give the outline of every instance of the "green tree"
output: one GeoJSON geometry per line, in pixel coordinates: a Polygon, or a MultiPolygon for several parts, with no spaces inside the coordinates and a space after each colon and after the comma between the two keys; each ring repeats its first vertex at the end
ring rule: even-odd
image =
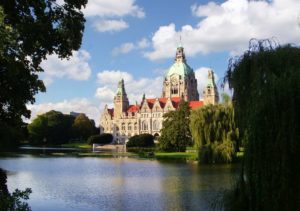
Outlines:
{"type": "Polygon", "coordinates": [[[154,146],[154,136],[150,134],[139,134],[141,135],[137,135],[130,137],[130,138],[126,145],[128,147],[150,147],[154,146]]]}
{"type": "Polygon", "coordinates": [[[0,168],[0,210],[18,210],[27,211],[31,210],[29,205],[24,201],[29,199],[29,196],[31,192],[32,192],[30,188],[28,188],[24,191],[21,191],[17,189],[11,194],[8,190],[7,185],[7,179],[6,172],[0,168]]]}
{"type": "Polygon", "coordinates": [[[112,134],[106,133],[102,133],[104,134],[96,135],[92,135],[88,138],[87,143],[91,145],[95,143],[96,144],[108,144],[112,143],[113,139],[113,138],[112,134]]]}
{"type": "Polygon", "coordinates": [[[192,140],[189,127],[189,121],[190,110],[189,103],[182,100],[179,104],[177,110],[175,111],[171,111],[169,112],[164,115],[163,127],[161,131],[161,135],[159,138],[159,145],[162,150],[167,151],[173,151],[182,152],[186,150],[186,147],[192,144],[192,140]]]}
{"type": "Polygon", "coordinates": [[[93,133],[94,135],[95,130],[95,126],[94,121],[89,119],[85,114],[79,114],[75,119],[73,125],[72,124],[73,133],[75,137],[80,139],[81,140],[87,140],[93,133]]]}
{"type": "Polygon", "coordinates": [[[242,136],[246,143],[244,161],[240,177],[236,187],[227,197],[229,200],[226,205],[228,210],[297,210],[300,206],[300,182],[298,172],[300,172],[299,159],[300,161],[300,128],[299,119],[300,115],[299,111],[300,99],[300,48],[288,45],[274,48],[270,40],[251,41],[249,51],[246,52],[239,58],[230,62],[226,77],[230,86],[234,91],[233,96],[237,122],[242,136]]]}
{"type": "Polygon", "coordinates": [[[217,162],[230,162],[233,160],[235,153],[238,148],[238,141],[239,133],[238,129],[235,124],[233,107],[227,101],[226,104],[212,105],[208,105],[200,108],[191,112],[190,123],[190,129],[196,146],[199,148],[200,158],[202,162],[214,163],[217,162]]]}
{"type": "Polygon", "coordinates": [[[44,92],[45,88],[43,82],[38,79],[38,74],[43,71],[40,65],[41,61],[46,58],[46,56],[54,53],[58,54],[60,58],[65,58],[71,56],[73,50],[78,50],[80,46],[84,27],[85,20],[83,14],[80,10],[87,2],[87,0],[80,0],[64,1],[64,5],[57,5],[55,1],[51,0],[0,0],[0,119],[1,125],[12,129],[0,134],[1,144],[3,137],[14,136],[6,133],[13,131],[20,130],[22,122],[22,117],[29,118],[31,112],[27,109],[26,104],[35,102],[34,95],[40,91],[44,92]]]}
{"type": "Polygon", "coordinates": [[[31,143],[36,144],[60,144],[67,143],[71,137],[72,127],[72,125],[74,121],[74,117],[73,117],[69,115],[65,115],[60,112],[54,111],[49,111],[49,112],[39,115],[33,120],[31,124],[28,125],[28,130],[31,143]]]}

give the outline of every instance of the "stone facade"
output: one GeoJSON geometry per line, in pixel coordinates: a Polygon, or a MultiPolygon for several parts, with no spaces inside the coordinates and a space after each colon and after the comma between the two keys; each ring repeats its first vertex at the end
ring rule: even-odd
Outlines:
{"type": "Polygon", "coordinates": [[[119,81],[117,91],[114,100],[114,108],[110,108],[106,105],[103,111],[100,121],[100,126],[101,132],[113,134],[115,143],[123,143],[132,136],[144,133],[148,133],[159,137],[163,119],[163,114],[173,110],[176,110],[181,99],[188,101],[191,108],[194,109],[204,105],[205,104],[217,104],[219,99],[217,88],[215,84],[213,72],[211,69],[208,73],[208,77],[209,81],[203,93],[204,95],[204,99],[199,101],[199,94],[197,90],[197,81],[193,70],[186,62],[184,51],[184,47],[178,46],[176,53],[175,62],[169,69],[165,76],[163,84],[162,97],[160,98],[153,98],[147,99],[144,94],[141,104],[130,105],[127,96],[123,79],[119,81]]]}

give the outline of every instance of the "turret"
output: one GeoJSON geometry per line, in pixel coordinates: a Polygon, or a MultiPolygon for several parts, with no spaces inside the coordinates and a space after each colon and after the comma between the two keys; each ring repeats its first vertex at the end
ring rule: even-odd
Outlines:
{"type": "Polygon", "coordinates": [[[124,82],[124,80],[122,79],[118,82],[118,86],[116,94],[114,98],[114,116],[118,117],[122,115],[123,112],[126,112],[129,106],[129,103],[125,89],[124,82]]]}
{"type": "Polygon", "coordinates": [[[206,85],[204,92],[203,90],[204,102],[205,105],[210,104],[212,104],[213,105],[218,103],[219,101],[219,96],[216,84],[215,83],[214,74],[213,70],[208,70],[208,80],[207,87],[206,85]]]}

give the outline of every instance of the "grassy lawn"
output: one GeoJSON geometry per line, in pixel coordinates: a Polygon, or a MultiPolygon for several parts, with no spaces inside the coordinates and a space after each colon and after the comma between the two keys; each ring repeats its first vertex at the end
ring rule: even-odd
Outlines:
{"type": "Polygon", "coordinates": [[[92,146],[86,143],[71,143],[67,144],[63,144],[60,146],[64,147],[73,148],[88,149],[91,149],[92,147],[92,146]]]}
{"type": "Polygon", "coordinates": [[[156,152],[155,155],[156,158],[159,159],[184,159],[197,160],[197,153],[191,152],[156,152]]]}

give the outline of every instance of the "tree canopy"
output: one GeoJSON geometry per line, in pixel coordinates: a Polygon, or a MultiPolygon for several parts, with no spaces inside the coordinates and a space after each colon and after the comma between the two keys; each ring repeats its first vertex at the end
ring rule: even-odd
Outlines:
{"type": "Polygon", "coordinates": [[[189,103],[182,100],[179,104],[177,110],[175,111],[171,111],[165,114],[164,113],[164,117],[163,126],[161,131],[161,135],[159,138],[159,145],[162,150],[167,151],[176,151],[180,152],[185,151],[186,147],[192,144],[192,140],[189,127],[189,121],[190,110],[189,103]]]}
{"type": "Polygon", "coordinates": [[[75,136],[80,138],[80,140],[85,140],[94,133],[95,129],[95,125],[94,121],[89,119],[85,114],[79,114],[75,119],[73,124],[72,127],[73,133],[75,136]]]}
{"type": "Polygon", "coordinates": [[[94,144],[108,144],[112,143],[113,139],[113,135],[109,133],[101,133],[103,134],[92,135],[88,138],[87,143],[91,145],[94,144]]]}
{"type": "Polygon", "coordinates": [[[268,40],[253,40],[250,44],[250,49],[240,57],[230,62],[226,77],[230,87],[234,89],[233,100],[236,116],[237,123],[242,137],[246,142],[243,170],[236,189],[232,193],[231,200],[227,208],[230,210],[297,210],[300,206],[300,183],[298,173],[300,170],[299,162],[300,158],[300,138],[299,134],[300,128],[299,120],[300,90],[300,48],[289,45],[285,46],[274,46],[272,42],[268,40]]]}
{"type": "Polygon", "coordinates": [[[60,112],[56,111],[49,111],[49,112],[39,115],[33,120],[31,124],[28,125],[28,130],[30,138],[31,143],[36,144],[60,144],[67,143],[72,136],[72,124],[75,118],[69,115],[65,115],[60,112]]]}
{"type": "MultiPolygon", "coordinates": [[[[43,71],[40,65],[41,61],[48,55],[55,53],[61,58],[65,58],[71,56],[73,50],[78,50],[81,44],[85,20],[83,14],[80,9],[86,5],[87,0],[66,0],[63,5],[58,5],[54,0],[0,0],[0,121],[8,127],[18,128],[22,122],[21,117],[30,118],[30,111],[26,108],[26,104],[35,102],[34,95],[41,91],[45,92],[45,87],[42,81],[38,79],[38,74],[43,71]]],[[[6,134],[0,134],[2,137],[6,134]]]]}
{"type": "Polygon", "coordinates": [[[150,147],[154,146],[154,136],[150,134],[139,134],[141,135],[137,135],[130,137],[130,138],[126,145],[128,147],[150,147]]]}
{"type": "Polygon", "coordinates": [[[191,112],[190,123],[190,127],[193,138],[195,145],[199,148],[200,158],[202,162],[212,163],[219,162],[232,162],[234,155],[238,148],[238,142],[239,132],[234,120],[234,113],[232,105],[228,102],[224,102],[227,104],[209,105],[205,106],[191,112]]]}
{"type": "Polygon", "coordinates": [[[95,122],[83,114],[79,114],[76,118],[74,116],[66,114],[62,114],[61,112],[55,111],[50,111],[43,114],[37,116],[28,126],[28,130],[30,143],[35,144],[62,144],[67,143],[71,140],[82,140],[86,141],[90,136],[97,133],[99,131],[95,127],[95,122]]]}

